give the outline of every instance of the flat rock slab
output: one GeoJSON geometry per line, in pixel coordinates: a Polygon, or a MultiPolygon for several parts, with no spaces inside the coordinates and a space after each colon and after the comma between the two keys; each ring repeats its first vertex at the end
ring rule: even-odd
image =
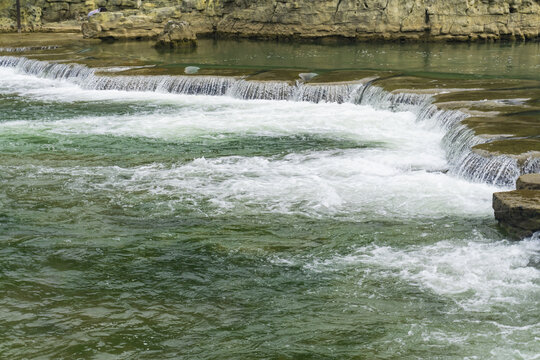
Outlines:
{"type": "Polygon", "coordinates": [[[519,177],[516,183],[516,186],[517,190],[540,190],[540,174],[527,174],[519,177]]]}
{"type": "Polygon", "coordinates": [[[530,236],[536,231],[540,231],[540,191],[536,190],[523,189],[506,192],[498,192],[493,194],[493,206],[495,213],[495,217],[503,228],[512,236],[518,238],[522,238],[530,236]]]}

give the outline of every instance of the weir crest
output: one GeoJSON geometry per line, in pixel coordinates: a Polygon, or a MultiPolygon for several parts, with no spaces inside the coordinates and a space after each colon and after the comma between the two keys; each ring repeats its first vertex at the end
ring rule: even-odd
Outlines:
{"type": "Polygon", "coordinates": [[[503,186],[512,186],[520,174],[540,172],[540,158],[531,156],[520,163],[516,158],[505,155],[480,155],[472,150],[473,146],[491,141],[474,134],[472,130],[460,122],[469,116],[460,111],[439,109],[433,102],[431,95],[400,92],[395,94],[373,84],[373,80],[366,83],[360,81],[343,83],[315,84],[306,84],[301,81],[292,82],[280,81],[252,81],[240,77],[208,76],[197,75],[193,76],[132,76],[116,75],[110,76],[97,74],[97,70],[78,64],[66,64],[28,59],[24,57],[0,56],[0,67],[11,67],[20,72],[45,78],[69,81],[86,89],[99,90],[143,91],[198,95],[225,96],[248,100],[283,100],[294,101],[348,103],[371,106],[380,109],[395,111],[410,111],[417,115],[417,120],[444,129],[445,133],[442,143],[450,166],[449,173],[477,182],[483,182],[503,186]]]}

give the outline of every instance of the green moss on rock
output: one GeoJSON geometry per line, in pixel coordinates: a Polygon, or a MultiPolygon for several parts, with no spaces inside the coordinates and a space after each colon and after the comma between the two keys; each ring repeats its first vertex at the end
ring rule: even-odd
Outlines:
{"type": "Polygon", "coordinates": [[[493,141],[482,144],[477,145],[473,147],[473,149],[486,151],[496,155],[521,155],[533,152],[538,152],[540,155],[540,139],[520,139],[508,138],[510,139],[505,139],[493,141]]]}

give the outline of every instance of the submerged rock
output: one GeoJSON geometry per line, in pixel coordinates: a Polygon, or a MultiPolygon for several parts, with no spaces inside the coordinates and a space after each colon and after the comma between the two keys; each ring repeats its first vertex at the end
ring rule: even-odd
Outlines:
{"type": "Polygon", "coordinates": [[[187,74],[196,74],[200,69],[199,67],[195,66],[187,66],[184,71],[186,75],[187,74]]]}
{"type": "Polygon", "coordinates": [[[316,73],[300,73],[299,76],[303,81],[309,81],[319,75],[316,73]]]}
{"type": "Polygon", "coordinates": [[[493,194],[493,208],[495,213],[495,217],[498,221],[500,226],[506,230],[511,237],[522,238],[530,236],[535,232],[540,230],[540,174],[528,174],[520,177],[517,182],[517,190],[505,192],[498,192],[493,194]]]}
{"type": "Polygon", "coordinates": [[[171,20],[167,22],[162,32],[159,36],[155,45],[155,46],[160,47],[169,47],[173,48],[184,47],[197,47],[197,38],[195,33],[187,22],[171,20]]]}

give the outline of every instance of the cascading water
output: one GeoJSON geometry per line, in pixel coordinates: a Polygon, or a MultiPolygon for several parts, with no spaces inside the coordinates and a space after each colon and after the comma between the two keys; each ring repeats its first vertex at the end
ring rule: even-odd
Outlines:
{"type": "Polygon", "coordinates": [[[408,110],[415,110],[418,108],[422,108],[431,103],[431,99],[430,96],[426,95],[410,93],[398,93],[396,94],[388,92],[381,88],[373,85],[372,81],[368,87],[361,92],[359,97],[355,98],[355,103],[369,105],[384,109],[390,109],[395,111],[408,110]]]}
{"type": "MultiPolygon", "coordinates": [[[[92,69],[79,65],[0,57],[0,289],[0,325],[2,356],[7,358],[230,359],[288,358],[354,359],[359,358],[536,358],[539,351],[538,334],[539,234],[520,242],[509,242],[497,228],[491,206],[492,195],[517,166],[498,156],[489,168],[469,150],[484,141],[461,123],[466,114],[438,109],[427,95],[389,93],[366,81],[336,84],[250,80],[246,78],[199,76],[106,76],[127,67],[92,69]]],[[[538,158],[523,162],[524,171],[538,170],[538,158]]]]}
{"type": "Polygon", "coordinates": [[[2,52],[9,53],[13,53],[28,52],[35,51],[50,50],[54,50],[60,48],[60,46],[52,45],[48,46],[38,46],[18,47],[0,47],[0,53],[2,52]]]}
{"type": "Polygon", "coordinates": [[[477,136],[460,123],[467,115],[458,111],[442,110],[431,104],[432,99],[429,95],[409,93],[391,93],[369,83],[364,85],[360,82],[354,83],[321,85],[317,84],[290,83],[275,81],[251,81],[230,77],[202,76],[100,76],[95,74],[95,70],[76,64],[59,64],[27,59],[22,57],[0,57],[0,66],[13,67],[22,72],[46,78],[69,80],[87,89],[133,91],[154,91],[180,94],[207,95],[226,95],[242,99],[280,100],[341,103],[347,102],[395,111],[413,111],[421,122],[428,122],[444,129],[447,133],[443,140],[443,144],[447,152],[451,172],[473,181],[480,181],[505,186],[511,186],[521,173],[530,172],[531,166],[521,168],[515,160],[506,156],[483,156],[470,151],[473,146],[488,141],[477,136]]]}
{"type": "Polygon", "coordinates": [[[523,166],[523,171],[525,174],[536,173],[540,173],[540,157],[529,157],[525,162],[523,166]]]}
{"type": "Polygon", "coordinates": [[[234,82],[227,92],[227,95],[237,98],[251,100],[257,99],[274,100],[285,100],[290,99],[293,95],[294,87],[286,82],[256,82],[241,80],[234,82]]]}

